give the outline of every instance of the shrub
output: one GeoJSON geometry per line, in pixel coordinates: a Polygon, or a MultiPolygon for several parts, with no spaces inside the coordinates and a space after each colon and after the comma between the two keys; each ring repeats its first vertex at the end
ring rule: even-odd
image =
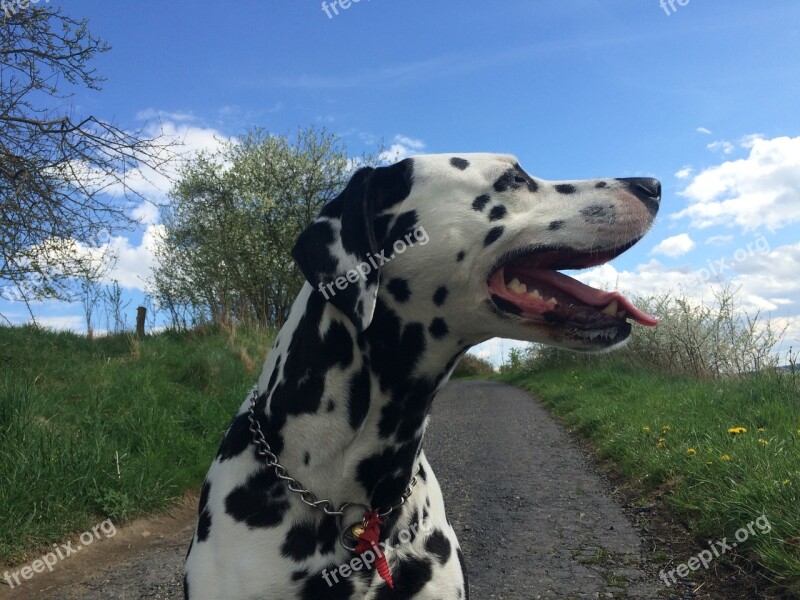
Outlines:
{"type": "Polygon", "coordinates": [[[486,376],[494,374],[494,368],[490,362],[484,359],[471,354],[465,354],[458,363],[452,375],[452,378],[476,376],[486,376]]]}
{"type": "Polygon", "coordinates": [[[624,361],[634,366],[675,374],[684,374],[699,378],[717,378],[729,375],[741,375],[771,369],[777,366],[778,358],[774,352],[783,337],[784,331],[775,330],[768,319],[759,314],[747,315],[737,303],[736,292],[726,286],[716,293],[714,301],[708,306],[682,295],[663,294],[636,298],[634,303],[644,311],[656,315],[660,320],[656,328],[635,327],[629,342],[615,353],[595,355],[580,354],[534,344],[523,350],[512,350],[504,370],[523,373],[555,367],[624,361]]]}

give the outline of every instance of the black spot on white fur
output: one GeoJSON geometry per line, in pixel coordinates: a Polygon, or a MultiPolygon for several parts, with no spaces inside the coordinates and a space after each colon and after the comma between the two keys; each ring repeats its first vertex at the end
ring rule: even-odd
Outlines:
{"type": "Polygon", "coordinates": [[[481,212],[490,201],[490,196],[486,194],[476,197],[472,204],[472,209],[481,212]]]}
{"type": "Polygon", "coordinates": [[[499,227],[494,227],[489,231],[484,240],[484,246],[488,246],[498,240],[502,235],[504,231],[504,227],[498,226],[499,227]]]}
{"type": "Polygon", "coordinates": [[[456,168],[460,170],[464,170],[468,168],[470,164],[468,160],[462,158],[456,157],[450,158],[450,164],[456,168]]]}
{"type": "Polygon", "coordinates": [[[251,439],[250,427],[247,412],[234,418],[225,435],[217,454],[217,459],[221,462],[234,458],[246,450],[250,443],[251,439]]]}
{"type": "MultiPolygon", "coordinates": [[[[353,600],[354,588],[352,581],[348,578],[338,577],[338,581],[331,586],[326,582],[321,573],[315,576],[311,576],[306,579],[300,592],[300,600],[353,600]]],[[[340,565],[332,563],[325,570],[329,573],[336,572],[340,565]]]]}
{"type": "Polygon", "coordinates": [[[370,372],[368,366],[364,365],[360,371],[351,379],[350,384],[348,404],[348,418],[350,426],[356,430],[363,422],[367,414],[370,405],[371,381],[370,372]]]}
{"type": "Polygon", "coordinates": [[[315,553],[317,545],[317,527],[315,523],[306,522],[302,522],[293,526],[287,534],[284,543],[281,548],[282,555],[297,562],[300,562],[310,557],[315,553]]]}
{"type": "Polygon", "coordinates": [[[444,337],[450,331],[445,321],[441,318],[438,317],[433,319],[428,329],[432,336],[436,339],[440,339],[444,337]]]}
{"type": "Polygon", "coordinates": [[[456,551],[457,556],[461,569],[463,581],[464,595],[465,599],[469,600],[469,588],[467,572],[466,566],[462,550],[458,547],[456,551]]]}
{"type": "Polygon", "coordinates": [[[433,301],[436,306],[441,306],[445,303],[448,296],[448,290],[446,286],[440,286],[435,292],[433,297],[433,301]]]}
{"type": "Polygon", "coordinates": [[[507,214],[507,209],[502,205],[497,205],[491,209],[489,216],[491,222],[492,221],[499,220],[504,218],[507,214]]]}
{"type": "Polygon", "coordinates": [[[273,471],[264,467],[257,473],[249,477],[246,483],[233,489],[225,499],[225,511],[236,521],[243,522],[251,528],[268,528],[278,526],[283,520],[284,514],[289,505],[286,496],[285,488],[282,482],[277,479],[273,471]]]}
{"type": "Polygon", "coordinates": [[[550,231],[556,231],[560,229],[564,226],[565,222],[564,220],[553,220],[555,221],[551,221],[548,227],[549,232],[550,231]]]}
{"type": "Polygon", "coordinates": [[[432,563],[430,559],[423,557],[410,557],[399,560],[397,566],[393,571],[394,589],[389,588],[385,582],[382,583],[376,595],[376,600],[391,600],[410,599],[421,590],[432,579],[432,563]]]}
{"type": "Polygon", "coordinates": [[[495,182],[493,185],[494,191],[501,193],[513,188],[517,188],[523,185],[515,180],[517,170],[513,168],[510,168],[503,173],[495,182]]]}
{"type": "Polygon", "coordinates": [[[441,565],[443,565],[449,560],[451,553],[451,543],[440,529],[435,529],[433,533],[425,540],[425,549],[431,554],[436,557],[441,565]]]}
{"type": "Polygon", "coordinates": [[[397,301],[402,303],[407,302],[411,295],[408,283],[405,279],[400,278],[396,278],[388,281],[386,288],[397,301]]]}
{"type": "Polygon", "coordinates": [[[205,542],[210,532],[211,524],[211,514],[208,505],[208,500],[210,492],[210,481],[205,481],[202,487],[199,502],[199,515],[197,529],[197,536],[198,542],[205,542]]]}
{"type": "Polygon", "coordinates": [[[568,195],[573,194],[578,190],[574,185],[570,184],[559,184],[554,186],[556,191],[559,193],[568,195]]]}

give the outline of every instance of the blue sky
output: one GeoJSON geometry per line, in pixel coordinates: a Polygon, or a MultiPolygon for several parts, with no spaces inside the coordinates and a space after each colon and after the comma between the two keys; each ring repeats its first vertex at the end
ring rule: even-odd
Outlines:
{"type": "MultiPolygon", "coordinates": [[[[107,80],[101,92],[81,93],[73,99],[78,113],[91,113],[130,128],[157,125],[183,137],[189,149],[214,147],[216,138],[235,136],[256,125],[281,134],[315,123],[340,135],[352,154],[374,150],[381,140],[397,156],[426,152],[496,151],[516,154],[528,172],[547,179],[656,175],[664,185],[662,209],[654,231],[633,251],[581,278],[640,293],[679,288],[699,300],[708,300],[713,287],[698,270],[723,261],[721,277],[740,287],[744,306],[763,311],[789,326],[790,340],[800,341],[800,276],[800,3],[692,0],[660,6],[659,0],[585,1],[528,1],[435,3],[415,1],[359,0],[330,18],[319,2],[295,0],[98,2],[71,0],[64,7],[70,15],[90,18],[90,29],[113,47],[95,63],[107,80]]],[[[115,274],[136,304],[143,290],[157,223],[152,211],[141,210],[142,228],[113,242],[120,257],[115,274]]],[[[33,307],[43,323],[81,329],[80,307],[45,301],[33,307]]],[[[21,304],[0,300],[0,311],[15,323],[27,320],[21,304]]],[[[167,181],[157,177],[141,188],[156,202],[163,198],[167,181]]],[[[477,350],[497,360],[499,344],[491,343],[477,350]]]]}

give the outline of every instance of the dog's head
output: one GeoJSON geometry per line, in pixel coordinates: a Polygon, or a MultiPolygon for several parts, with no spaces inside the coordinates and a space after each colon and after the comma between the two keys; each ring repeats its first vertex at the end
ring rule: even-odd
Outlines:
{"type": "Polygon", "coordinates": [[[529,176],[512,156],[485,154],[415,156],[388,167],[362,169],[355,173],[343,192],[323,208],[319,217],[302,233],[292,253],[309,283],[361,330],[369,328],[378,298],[404,319],[424,322],[434,340],[452,336],[470,345],[497,336],[580,350],[602,350],[623,342],[631,333],[631,321],[653,326],[656,320],[638,310],[619,293],[596,290],[560,272],[604,264],[634,245],[649,230],[660,204],[660,182],[649,178],[610,179],[552,182],[529,176]]]}

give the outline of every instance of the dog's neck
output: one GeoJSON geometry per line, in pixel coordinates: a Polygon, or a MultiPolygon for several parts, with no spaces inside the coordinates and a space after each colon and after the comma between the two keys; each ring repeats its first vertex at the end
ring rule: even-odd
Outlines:
{"type": "Polygon", "coordinates": [[[320,498],[328,498],[338,505],[344,502],[358,502],[377,508],[388,508],[397,502],[415,472],[431,402],[468,346],[453,335],[433,342],[427,324],[404,319],[379,297],[372,324],[361,333],[335,309],[306,284],[297,299],[266,361],[259,383],[262,400],[257,408],[267,414],[262,426],[268,441],[289,473],[320,498]]]}

